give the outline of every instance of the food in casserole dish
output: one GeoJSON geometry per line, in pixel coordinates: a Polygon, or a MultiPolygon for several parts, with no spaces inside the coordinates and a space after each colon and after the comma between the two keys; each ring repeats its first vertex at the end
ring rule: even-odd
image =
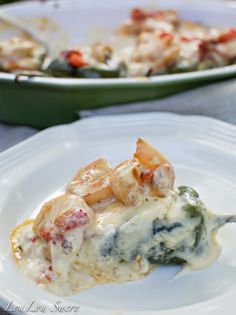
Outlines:
{"type": "MultiPolygon", "coordinates": [[[[102,41],[89,45],[83,45],[62,51],[59,57],[52,60],[48,57],[44,63],[40,57],[33,70],[38,70],[41,61],[41,71],[45,74],[57,77],[100,78],[133,77],[147,77],[156,75],[177,73],[202,70],[230,65],[235,63],[236,59],[236,28],[223,29],[181,19],[175,10],[147,10],[135,8],[131,12],[129,18],[123,22],[110,39],[102,41]]],[[[29,64],[26,62],[21,62],[19,67],[2,67],[2,70],[12,72],[31,69],[31,65],[32,61],[28,60],[29,64]]],[[[8,58],[15,59],[15,49],[9,52],[8,58]]],[[[1,44],[0,42],[0,59],[1,57],[1,44]]],[[[2,55],[5,48],[2,48],[2,55]]]]}
{"type": "Polygon", "coordinates": [[[0,71],[10,72],[29,71],[37,71],[41,70],[42,63],[44,59],[46,52],[44,48],[38,43],[34,41],[30,38],[25,37],[19,38],[21,37],[13,37],[8,40],[4,40],[0,41],[0,71]]]}
{"type": "Polygon", "coordinates": [[[143,278],[161,265],[170,263],[181,264],[192,270],[197,270],[206,267],[218,258],[221,248],[215,239],[218,229],[226,223],[236,221],[236,216],[230,215],[217,215],[209,211],[200,199],[198,193],[192,188],[185,186],[174,188],[175,173],[171,163],[158,151],[143,139],[138,139],[136,151],[132,158],[112,168],[105,159],[96,160],[78,171],[65,189],[65,193],[45,203],[36,218],[25,222],[14,229],[10,238],[12,250],[20,269],[30,278],[42,287],[58,295],[70,295],[92,287],[97,284],[114,283],[119,283],[143,278]]]}

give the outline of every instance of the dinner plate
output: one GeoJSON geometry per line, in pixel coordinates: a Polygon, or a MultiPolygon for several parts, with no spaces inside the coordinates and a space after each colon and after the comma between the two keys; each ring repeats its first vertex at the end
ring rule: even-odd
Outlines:
{"type": "MultiPolygon", "coordinates": [[[[189,73],[164,75],[147,78],[90,79],[37,78],[21,77],[16,81],[14,75],[0,72],[0,120],[17,123],[26,124],[38,127],[44,127],[61,123],[71,122],[77,118],[76,112],[82,109],[99,107],[114,104],[118,104],[159,98],[217,80],[234,76],[236,72],[236,64],[226,67],[189,73]]],[[[131,8],[135,7],[162,8],[174,8],[179,12],[181,17],[215,26],[236,27],[236,6],[235,1],[189,0],[120,0],[115,2],[107,0],[50,0],[48,1],[27,1],[17,4],[1,6],[6,12],[21,18],[32,28],[40,32],[54,50],[58,49],[62,50],[70,44],[76,45],[97,39],[103,39],[110,35],[129,14],[131,8]]],[[[6,29],[1,29],[0,37],[5,35],[6,29]]]]}
{"type": "MultiPolygon", "coordinates": [[[[234,315],[236,307],[236,253],[235,248],[236,228],[233,224],[225,227],[218,234],[219,241],[223,246],[222,254],[217,261],[206,269],[185,274],[175,277],[180,268],[176,266],[162,266],[142,280],[122,284],[100,285],[76,295],[62,298],[42,290],[20,273],[11,254],[9,244],[9,235],[13,227],[24,220],[35,216],[43,202],[60,193],[78,168],[99,157],[107,157],[113,166],[129,158],[134,151],[137,137],[143,137],[152,143],[172,161],[176,171],[177,185],[191,185],[199,192],[202,199],[209,208],[218,213],[236,213],[236,175],[235,171],[236,159],[236,127],[213,119],[195,116],[185,116],[163,113],[138,114],[89,118],[69,125],[54,127],[44,131],[5,152],[0,155],[0,306],[4,307],[11,302],[10,309],[21,307],[14,314],[31,314],[36,307],[44,307],[47,315],[58,308],[67,308],[75,306],[79,315],[195,315],[199,314],[218,315],[234,315]],[[32,309],[28,308],[32,302],[32,309]]],[[[75,314],[75,310],[67,313],[75,314]]]]}

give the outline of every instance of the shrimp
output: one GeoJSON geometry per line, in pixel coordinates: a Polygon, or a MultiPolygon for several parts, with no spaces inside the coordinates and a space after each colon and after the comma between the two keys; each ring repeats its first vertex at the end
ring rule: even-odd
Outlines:
{"type": "MultiPolygon", "coordinates": [[[[147,173],[149,179],[151,182],[151,186],[154,191],[158,197],[165,197],[172,188],[175,180],[175,175],[173,167],[169,161],[157,150],[147,142],[143,139],[139,138],[137,142],[137,148],[133,158],[137,159],[142,166],[147,169],[144,178],[147,178],[147,173]]],[[[142,175],[144,172],[142,171],[139,176],[141,181],[142,175]]]]}
{"type": "Polygon", "coordinates": [[[129,160],[122,163],[116,167],[110,176],[111,188],[114,194],[117,198],[119,200],[127,206],[136,204],[137,203],[140,196],[141,191],[141,187],[135,175],[135,171],[134,171],[138,166],[138,162],[134,160],[129,160]]]}
{"type": "Polygon", "coordinates": [[[167,160],[160,152],[147,142],[143,139],[139,138],[137,141],[136,146],[136,151],[134,155],[134,159],[135,157],[144,167],[149,169],[154,170],[159,166],[164,163],[168,161],[167,160]]]}
{"type": "Polygon", "coordinates": [[[174,182],[175,178],[175,174],[172,165],[167,163],[164,163],[153,172],[152,187],[153,189],[156,193],[158,197],[165,197],[173,187],[174,182]]]}
{"type": "Polygon", "coordinates": [[[40,70],[41,64],[44,58],[45,54],[45,49],[35,42],[31,40],[24,38],[17,37],[13,37],[12,39],[6,40],[0,42],[0,55],[1,63],[0,68],[5,71],[10,72],[15,72],[20,70],[35,71],[40,70]]]}
{"type": "Polygon", "coordinates": [[[111,47],[107,45],[105,45],[101,43],[97,43],[92,46],[92,55],[95,60],[101,63],[106,63],[111,57],[113,52],[111,47]]]}
{"type": "Polygon", "coordinates": [[[85,200],[88,205],[93,205],[100,202],[104,200],[108,201],[114,198],[111,188],[109,175],[112,169],[111,167],[105,159],[99,159],[89,164],[89,165],[84,168],[80,169],[66,188],[66,192],[69,193],[75,194],[79,196],[85,200]]]}
{"type": "Polygon", "coordinates": [[[110,165],[108,163],[106,159],[98,159],[85,167],[78,170],[76,174],[69,183],[66,188],[66,192],[71,193],[73,193],[79,196],[82,196],[88,192],[91,185],[94,182],[110,172],[112,169],[110,165]]]}
{"type": "Polygon", "coordinates": [[[166,29],[174,30],[175,26],[178,24],[179,20],[177,13],[173,10],[166,10],[148,11],[138,8],[134,8],[131,12],[130,18],[125,21],[118,30],[118,34],[125,35],[132,35],[136,36],[145,31],[154,32],[158,29],[162,29],[162,28],[166,29]]]}
{"type": "Polygon", "coordinates": [[[91,206],[93,208],[94,205],[106,200],[106,205],[113,201],[114,197],[114,195],[112,191],[110,181],[110,175],[106,175],[95,181],[91,184],[90,189],[83,197],[87,204],[91,206]]]}
{"type": "Polygon", "coordinates": [[[62,240],[66,231],[70,228],[75,228],[88,222],[92,223],[94,220],[94,214],[92,209],[86,204],[84,200],[75,195],[69,194],[64,194],[47,202],[44,204],[34,222],[33,227],[35,234],[45,241],[58,240],[62,240]]]}
{"type": "Polygon", "coordinates": [[[143,139],[138,139],[137,143],[137,147],[133,160],[128,160],[120,164],[113,170],[105,159],[100,159],[79,170],[67,187],[65,192],[75,194],[82,198],[90,207],[96,211],[105,208],[109,204],[118,200],[127,206],[135,205],[141,201],[152,190],[157,197],[165,197],[173,186],[174,180],[174,172],[172,166],[163,155],[143,139]]]}

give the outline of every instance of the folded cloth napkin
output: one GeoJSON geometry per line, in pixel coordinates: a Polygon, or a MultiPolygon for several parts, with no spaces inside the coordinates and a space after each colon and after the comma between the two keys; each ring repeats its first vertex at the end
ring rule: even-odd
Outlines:
{"type": "Polygon", "coordinates": [[[153,111],[172,112],[187,115],[201,115],[213,117],[236,125],[236,79],[231,79],[218,83],[210,84],[199,88],[168,97],[153,101],[134,103],[135,104],[119,105],[97,109],[83,110],[78,113],[80,118],[82,118],[99,115],[106,115],[153,111]]]}

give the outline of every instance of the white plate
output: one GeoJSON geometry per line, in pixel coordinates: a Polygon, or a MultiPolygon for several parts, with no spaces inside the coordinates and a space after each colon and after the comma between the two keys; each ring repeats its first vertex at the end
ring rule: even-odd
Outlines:
{"type": "MultiPolygon", "coordinates": [[[[9,244],[9,234],[13,227],[21,221],[34,216],[43,202],[59,192],[69,180],[77,168],[99,157],[107,157],[113,165],[130,157],[135,147],[135,139],[140,136],[145,138],[156,146],[173,162],[177,176],[177,184],[194,186],[208,207],[218,213],[236,212],[236,175],[235,171],[236,161],[236,127],[208,118],[160,113],[130,115],[90,118],[70,125],[55,127],[44,131],[0,155],[0,305],[4,306],[10,301],[25,308],[31,300],[47,308],[46,314],[50,314],[50,309],[58,301],[64,306],[73,304],[80,306],[79,315],[135,315],[188,315],[205,314],[220,315],[224,313],[228,315],[235,314],[236,304],[236,253],[235,249],[236,227],[232,225],[221,230],[218,237],[223,246],[223,250],[219,260],[205,270],[190,273],[171,282],[169,281],[177,271],[177,267],[161,267],[144,280],[130,283],[99,286],[74,296],[62,299],[46,292],[36,286],[19,272],[11,255],[9,244]]],[[[14,314],[33,314],[27,311],[14,314]]]]}

